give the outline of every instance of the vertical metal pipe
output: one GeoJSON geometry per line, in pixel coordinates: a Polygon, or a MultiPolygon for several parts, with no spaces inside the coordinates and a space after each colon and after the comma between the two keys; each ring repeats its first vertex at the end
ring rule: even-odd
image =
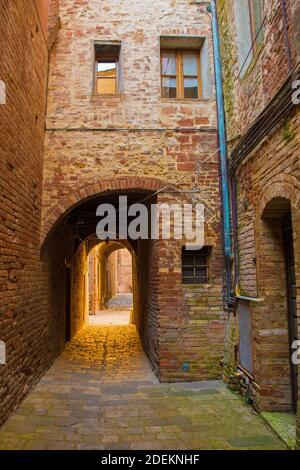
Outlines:
{"type": "Polygon", "coordinates": [[[211,3],[212,27],[215,71],[216,94],[218,121],[218,129],[220,152],[221,185],[222,193],[223,230],[224,248],[226,271],[227,297],[229,300],[231,293],[231,258],[232,254],[231,247],[230,207],[229,196],[229,184],[227,154],[227,143],[225,117],[223,92],[222,83],[221,58],[220,53],[220,45],[217,13],[216,4],[216,0],[212,0],[211,3]]]}

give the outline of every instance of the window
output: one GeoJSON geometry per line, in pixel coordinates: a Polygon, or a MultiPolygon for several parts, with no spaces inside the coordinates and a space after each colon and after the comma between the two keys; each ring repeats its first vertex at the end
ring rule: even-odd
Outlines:
{"type": "Polygon", "coordinates": [[[95,92],[102,95],[109,94],[115,94],[119,92],[119,65],[120,49],[120,45],[110,44],[95,44],[95,67],[96,71],[95,86],[95,92]]]}
{"type": "Polygon", "coordinates": [[[172,50],[166,49],[162,49],[161,54],[162,95],[163,98],[173,98],[198,99],[202,96],[201,83],[200,50],[190,50],[176,49],[172,50]]]}
{"type": "Polygon", "coordinates": [[[264,0],[234,0],[235,18],[237,37],[238,59],[241,79],[244,76],[251,63],[255,53],[260,47],[264,40],[263,18],[264,0]]]}
{"type": "Polygon", "coordinates": [[[209,266],[208,262],[209,254],[209,247],[205,247],[202,249],[193,251],[183,248],[182,253],[182,280],[183,284],[207,284],[209,281],[209,266]]]}
{"type": "Polygon", "coordinates": [[[250,23],[251,27],[252,43],[256,47],[262,43],[264,39],[264,32],[262,27],[263,17],[263,0],[248,0],[249,6],[250,23]]]}

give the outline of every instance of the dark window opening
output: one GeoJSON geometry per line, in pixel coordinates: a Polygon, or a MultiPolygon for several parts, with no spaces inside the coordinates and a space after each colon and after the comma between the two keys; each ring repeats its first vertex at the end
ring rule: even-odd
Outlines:
{"type": "Polygon", "coordinates": [[[120,49],[120,45],[104,44],[95,44],[95,72],[96,70],[95,89],[96,93],[103,95],[104,94],[115,94],[119,92],[119,67],[120,49]]]}
{"type": "Polygon", "coordinates": [[[182,280],[183,284],[207,284],[209,281],[209,247],[205,247],[200,250],[196,250],[194,251],[183,248],[182,251],[182,280]]]}

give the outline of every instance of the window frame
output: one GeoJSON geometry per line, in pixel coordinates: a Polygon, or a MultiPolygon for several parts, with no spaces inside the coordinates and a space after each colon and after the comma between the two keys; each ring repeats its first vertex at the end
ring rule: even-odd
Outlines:
{"type": "Polygon", "coordinates": [[[210,283],[210,256],[211,252],[210,247],[205,246],[200,250],[188,250],[183,247],[182,250],[182,257],[181,261],[182,269],[182,285],[192,285],[201,286],[206,285],[210,283]],[[205,279],[201,282],[195,282],[200,278],[196,274],[196,269],[206,269],[206,274],[205,279]],[[193,257],[193,264],[184,264],[184,256],[187,256],[193,257]],[[185,268],[193,268],[193,276],[187,276],[183,273],[185,268]],[[205,264],[198,264],[196,261],[196,256],[201,256],[205,257],[205,264]]]}
{"type": "Polygon", "coordinates": [[[95,92],[96,94],[101,96],[110,95],[115,95],[119,93],[119,80],[118,75],[119,77],[118,71],[119,61],[115,60],[103,60],[99,61],[96,61],[96,76],[95,83],[96,81],[95,88],[95,92]],[[115,65],[115,77],[100,77],[98,76],[99,72],[98,67],[99,64],[104,64],[106,63],[114,63],[115,65]],[[111,93],[100,93],[98,90],[98,81],[101,80],[115,80],[115,92],[111,93]]]}
{"type": "Polygon", "coordinates": [[[258,32],[262,25],[264,20],[263,15],[263,3],[261,3],[262,22],[261,24],[257,24],[257,20],[256,15],[255,8],[253,4],[253,0],[248,0],[249,17],[250,21],[250,28],[253,47],[254,51],[262,45],[264,40],[264,29],[262,28],[261,32],[263,36],[261,40],[259,40],[259,37],[258,32]]]}
{"type": "Polygon", "coordinates": [[[120,94],[120,63],[121,47],[121,43],[110,43],[94,41],[93,45],[94,51],[94,79],[93,92],[94,96],[104,97],[107,96],[115,96],[120,94]],[[98,76],[98,64],[104,64],[107,63],[115,63],[116,68],[115,69],[115,78],[112,77],[108,79],[115,79],[115,93],[100,93],[98,90],[98,79],[102,80],[98,76]],[[103,58],[103,60],[98,60],[98,56],[97,47],[101,48],[101,46],[105,47],[109,46],[114,47],[118,50],[118,55],[117,53],[114,59],[112,54],[111,58],[103,58]]]}
{"type": "Polygon", "coordinates": [[[162,98],[172,100],[190,100],[194,101],[202,99],[202,85],[201,68],[200,49],[180,48],[161,48],[160,58],[161,76],[161,94],[162,98]],[[170,53],[170,52],[175,54],[176,62],[176,76],[171,74],[163,74],[162,65],[162,59],[164,53],[170,53]],[[197,66],[197,75],[184,75],[184,70],[183,57],[185,53],[191,53],[195,54],[196,58],[197,66]],[[184,97],[184,79],[186,78],[197,79],[198,89],[198,94],[197,98],[184,97]],[[163,78],[176,78],[176,97],[167,97],[163,96],[163,78]]]}

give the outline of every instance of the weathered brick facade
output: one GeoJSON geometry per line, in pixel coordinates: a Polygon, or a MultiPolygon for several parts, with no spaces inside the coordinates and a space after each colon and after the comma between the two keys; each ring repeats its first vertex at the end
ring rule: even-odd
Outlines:
{"type": "MultiPolygon", "coordinates": [[[[0,106],[1,120],[0,159],[1,171],[0,187],[1,191],[1,226],[0,249],[1,260],[0,339],[6,343],[6,365],[0,365],[0,423],[17,406],[33,385],[37,382],[65,346],[65,262],[69,259],[74,271],[86,259],[82,257],[82,248],[74,258],[73,237],[67,224],[61,224],[41,251],[40,241],[43,162],[49,45],[46,27],[47,18],[45,2],[29,2],[21,0],[17,2],[1,1],[1,49],[0,76],[6,85],[6,104],[0,106]]],[[[79,299],[74,304],[72,323],[72,334],[84,323],[79,299]]],[[[57,11],[50,9],[49,23],[57,24],[57,11]]],[[[81,290],[73,287],[81,298],[81,290]]]]}
{"type": "Polygon", "coordinates": [[[85,322],[88,312],[88,264],[89,242],[80,240],[69,215],[87,201],[99,200],[107,194],[133,193],[144,197],[183,177],[174,188],[186,191],[196,188],[200,191],[191,198],[187,193],[160,192],[153,202],[200,202],[208,208],[204,243],[212,247],[209,284],[198,287],[182,286],[181,261],[182,241],[142,241],[128,245],[134,257],[135,320],[154,371],[162,381],[212,379],[220,377],[225,329],[225,320],[222,298],[222,262],[219,221],[219,186],[211,31],[209,18],[199,10],[199,4],[185,0],[159,0],[153,9],[153,1],[50,0],[48,11],[46,2],[4,1],[0,3],[6,19],[1,22],[1,39],[4,52],[0,77],[7,82],[8,104],[1,107],[1,240],[1,338],[7,345],[7,365],[0,366],[1,422],[13,410],[63,349],[66,339],[76,333],[85,322]],[[200,37],[205,49],[205,98],[197,100],[176,100],[161,98],[160,55],[160,36],[200,37]],[[114,96],[100,96],[93,93],[94,69],[94,41],[116,41],[121,44],[123,92],[114,96]],[[199,173],[191,172],[202,161],[199,173]],[[70,302],[71,319],[66,318],[70,302]],[[47,104],[47,114],[45,138],[45,111],[47,104]],[[50,61],[48,78],[48,54],[50,50],[50,61]]]}
{"type": "MultiPolygon", "coordinates": [[[[241,294],[247,297],[262,298],[262,302],[249,302],[252,321],[253,371],[247,392],[260,410],[274,410],[291,409],[291,389],[287,289],[283,236],[281,225],[286,213],[291,212],[294,244],[298,322],[299,329],[300,249],[299,242],[300,234],[299,187],[300,169],[299,164],[300,118],[299,107],[293,106],[284,119],[267,129],[267,125],[277,111],[275,105],[267,112],[270,101],[281,90],[289,75],[291,67],[295,67],[299,60],[299,2],[286,1],[286,15],[287,27],[285,31],[285,17],[280,0],[264,2],[263,19],[265,16],[263,44],[255,50],[251,63],[241,77],[238,61],[237,13],[235,9],[235,2],[220,1],[218,3],[223,65],[224,91],[226,103],[227,128],[231,155],[230,160],[231,172],[235,180],[237,199],[237,237],[236,244],[238,259],[237,265],[238,273],[237,283],[241,294]],[[240,151],[243,155],[237,163],[235,150],[243,139],[246,146],[254,137],[251,127],[264,111],[265,117],[260,128],[266,127],[266,134],[251,151],[240,151]]],[[[229,328],[225,370],[228,380],[236,385],[240,379],[235,375],[238,358],[233,352],[238,341],[234,317],[229,328]]],[[[288,95],[285,105],[290,104],[292,95],[291,84],[287,82],[288,95]]]]}
{"type": "MultiPolygon", "coordinates": [[[[152,0],[52,0],[16,1],[0,0],[1,15],[0,32],[1,49],[0,76],[7,88],[7,103],[0,106],[1,131],[0,214],[1,219],[0,256],[0,340],[6,343],[8,364],[0,366],[0,423],[4,421],[49,367],[65,345],[86,323],[89,310],[89,252],[95,245],[95,207],[102,201],[115,203],[119,194],[126,194],[136,202],[149,197],[148,203],[203,203],[206,209],[205,244],[211,251],[209,258],[209,282],[201,286],[184,285],[182,281],[182,240],[131,240],[122,242],[132,255],[133,267],[134,320],[152,367],[159,379],[166,382],[217,379],[220,375],[223,355],[225,380],[236,388],[242,388],[259,410],[291,410],[292,404],[289,343],[287,258],[283,220],[291,213],[295,261],[297,320],[299,330],[300,248],[300,170],[299,166],[300,120],[299,106],[275,107],[290,85],[289,76],[300,78],[299,66],[300,52],[299,2],[287,0],[285,13],[280,0],[264,2],[264,38],[242,74],[240,69],[236,1],[218,1],[232,189],[233,243],[235,250],[234,276],[238,306],[246,302],[251,319],[252,371],[241,368],[239,342],[242,332],[235,313],[225,315],[223,304],[223,268],[219,218],[220,212],[219,178],[211,28],[209,17],[203,10],[208,3],[188,0],[157,0],[154,5],[152,0]],[[169,40],[177,47],[185,40],[202,45],[201,54],[203,98],[197,100],[161,98],[161,49],[169,40]],[[120,46],[120,90],[114,95],[95,94],[95,42],[120,46]],[[269,126],[272,117],[285,109],[284,118],[269,126]],[[237,217],[235,221],[235,191],[237,217]]],[[[98,246],[98,256],[109,256],[104,243],[98,246]]],[[[101,296],[92,303],[99,305],[103,300],[101,296]]],[[[112,251],[121,247],[112,241],[112,251]]],[[[300,431],[298,419],[298,447],[300,431]]]]}
{"type": "MultiPolygon", "coordinates": [[[[63,346],[61,338],[64,333],[57,335],[60,326],[61,300],[63,291],[58,280],[60,266],[63,262],[63,250],[64,242],[58,245],[50,258],[40,261],[40,238],[42,191],[42,182],[48,61],[47,32],[43,29],[47,21],[44,2],[29,2],[21,0],[17,2],[1,0],[1,49],[0,76],[6,86],[6,104],[0,106],[1,135],[0,144],[1,157],[0,161],[1,221],[0,253],[1,257],[0,279],[0,335],[6,346],[7,365],[0,365],[0,423],[13,410],[50,365],[63,346]]],[[[52,243],[57,242],[55,233],[52,243]]]]}
{"type": "MultiPolygon", "coordinates": [[[[57,41],[51,52],[44,178],[42,242],[56,224],[72,209],[86,199],[98,197],[105,191],[155,190],[175,181],[194,169],[198,162],[206,160],[198,176],[188,174],[180,189],[190,189],[196,183],[200,189],[200,198],[218,220],[219,206],[219,191],[216,137],[216,116],[213,92],[213,70],[210,22],[195,3],[184,1],[159,1],[153,9],[153,1],[105,2],[77,2],[65,0],[60,2],[60,16],[62,27],[57,41]],[[161,98],[160,65],[160,36],[180,36],[203,37],[208,50],[207,61],[208,71],[206,87],[210,90],[210,98],[198,100],[175,100],[161,98]],[[93,41],[114,41],[121,44],[123,92],[114,96],[95,95],[93,90],[94,70],[93,41]]],[[[144,344],[155,370],[162,380],[189,380],[219,377],[225,325],[222,301],[222,276],[218,223],[207,229],[207,241],[213,248],[210,285],[197,289],[182,288],[181,279],[181,242],[152,242],[138,243],[136,250],[137,262],[137,278],[140,285],[140,317],[137,321],[144,344]]],[[[183,198],[161,194],[157,201],[181,201],[183,198]]]]}

